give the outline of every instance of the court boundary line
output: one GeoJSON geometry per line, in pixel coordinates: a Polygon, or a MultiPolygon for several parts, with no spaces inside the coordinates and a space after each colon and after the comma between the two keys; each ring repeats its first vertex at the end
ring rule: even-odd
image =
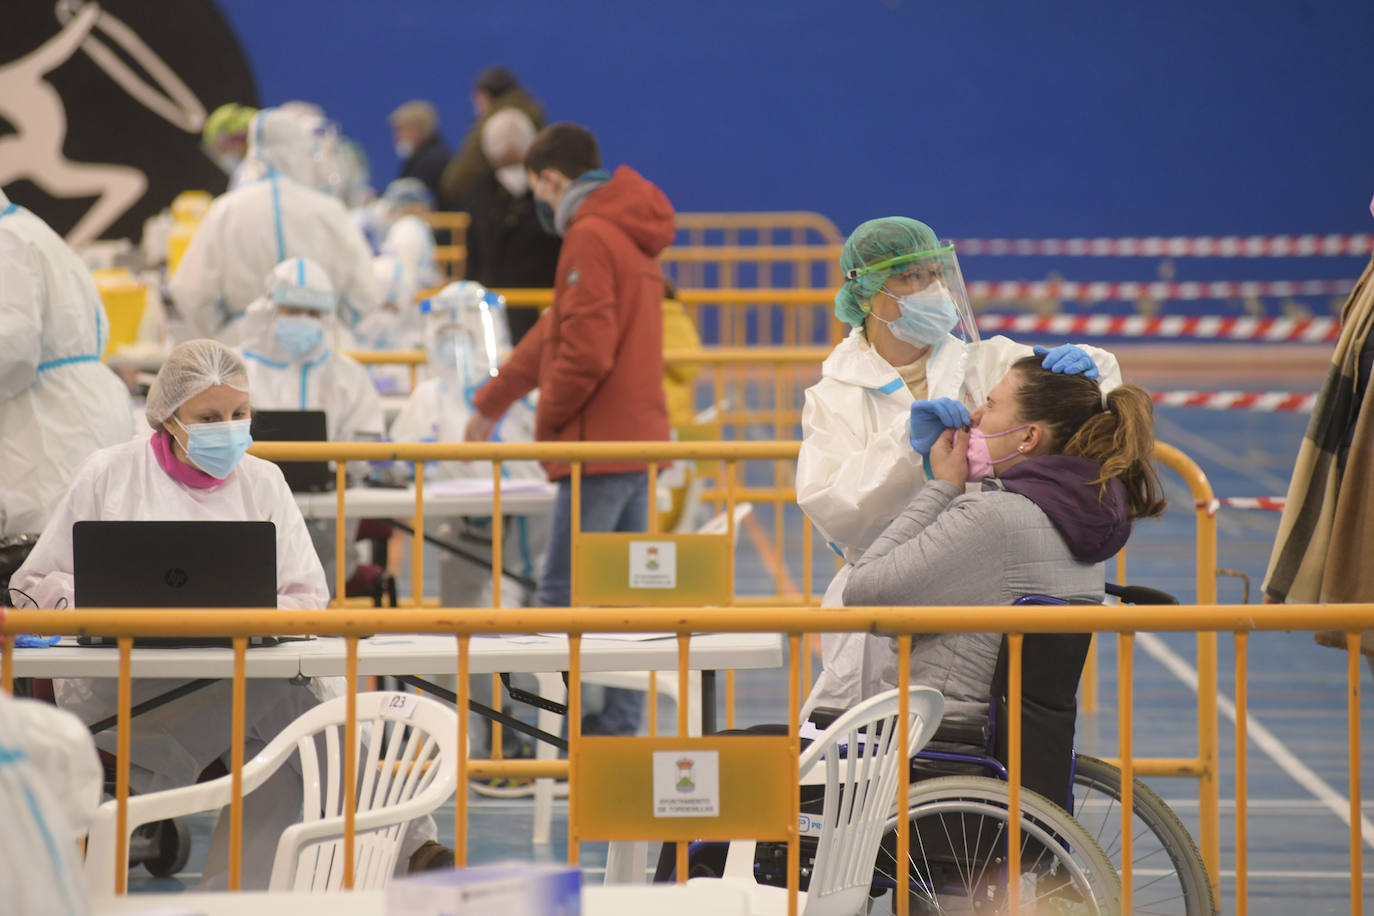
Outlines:
{"type": "MultiPolygon", "coordinates": [[[[1256,745],[1300,786],[1311,794],[1342,821],[1348,829],[1351,825],[1349,799],[1328,785],[1322,778],[1293,755],[1286,745],[1252,714],[1247,712],[1246,726],[1248,740],[1256,745]]],[[[1198,672],[1154,633],[1138,633],[1137,639],[1142,648],[1195,693],[1199,692],[1198,672]]],[[[1233,700],[1222,691],[1217,690],[1217,704],[1219,712],[1232,722],[1236,722],[1236,710],[1233,700]]],[[[1374,824],[1369,817],[1362,814],[1360,820],[1361,834],[1365,844],[1374,850],[1374,824]]]]}

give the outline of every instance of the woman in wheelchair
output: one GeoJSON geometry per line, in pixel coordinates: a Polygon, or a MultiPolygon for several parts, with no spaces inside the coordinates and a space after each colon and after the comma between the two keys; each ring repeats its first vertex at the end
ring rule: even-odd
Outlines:
{"type": "MultiPolygon", "coordinates": [[[[1146,391],[1131,385],[1116,387],[1103,399],[1098,382],[1080,375],[1062,375],[1042,368],[1037,357],[1019,359],[972,415],[972,429],[948,429],[931,448],[931,478],[854,566],[844,592],[845,606],[1005,605],[1031,593],[1101,603],[1105,582],[1100,564],[1125,546],[1134,519],[1162,514],[1166,504],[1152,462],[1154,440],[1151,401],[1146,391]],[[981,490],[966,492],[968,482],[981,483],[981,490]]],[[[954,722],[985,722],[1001,636],[995,633],[939,633],[916,636],[909,662],[912,682],[934,687],[945,695],[945,719],[954,722]]],[[[896,687],[896,651],[883,678],[886,688],[896,687]]]]}

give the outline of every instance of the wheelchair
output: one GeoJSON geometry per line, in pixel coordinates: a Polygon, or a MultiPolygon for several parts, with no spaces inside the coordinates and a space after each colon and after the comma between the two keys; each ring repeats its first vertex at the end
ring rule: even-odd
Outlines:
{"type": "MultiPolygon", "coordinates": [[[[1120,806],[1120,770],[1103,761],[1072,752],[1077,688],[1090,640],[1089,634],[1028,634],[1023,641],[1021,841],[1020,904],[1032,912],[1109,913],[1119,912],[1120,806]]],[[[929,743],[912,760],[907,811],[893,810],[876,864],[870,897],[891,896],[895,912],[897,830],[904,822],[908,831],[908,892],[910,913],[1006,913],[1006,844],[1008,813],[1006,733],[996,725],[1007,720],[1007,642],[1003,640],[992,687],[992,707],[987,724],[942,723],[929,743]]],[[[1171,810],[1143,782],[1133,781],[1133,902],[1137,911],[1203,916],[1217,912],[1207,874],[1193,840],[1171,810]]],[[[754,872],[758,882],[786,886],[786,845],[759,843],[754,872]]],[[[693,876],[719,874],[724,844],[693,844],[688,864],[693,876]]],[[[1107,591],[1128,603],[1178,603],[1171,596],[1149,589],[1108,585],[1107,591]]],[[[801,887],[806,888],[817,839],[803,830],[801,887]]],[[[821,808],[814,787],[802,786],[803,827],[821,808]]],[[[1025,605],[1068,604],[1062,599],[1036,595],[1016,602],[1025,605]]],[[[816,710],[813,724],[824,728],[841,710],[816,710]]]]}

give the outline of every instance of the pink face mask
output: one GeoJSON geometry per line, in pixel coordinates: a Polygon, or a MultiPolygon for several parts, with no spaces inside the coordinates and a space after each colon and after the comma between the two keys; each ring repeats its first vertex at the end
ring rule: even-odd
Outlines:
{"type": "Polygon", "coordinates": [[[976,428],[970,430],[967,452],[967,459],[969,471],[968,480],[976,483],[993,475],[995,466],[1017,457],[1016,452],[996,461],[991,459],[986,440],[1007,435],[1026,428],[1030,425],[1026,424],[999,433],[985,434],[976,428]]]}

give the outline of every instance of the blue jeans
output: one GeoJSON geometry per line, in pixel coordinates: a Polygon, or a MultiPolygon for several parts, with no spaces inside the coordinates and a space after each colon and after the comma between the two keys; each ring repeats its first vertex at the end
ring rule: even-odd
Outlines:
{"type": "MultiPolygon", "coordinates": [[[[646,471],[583,475],[581,481],[580,530],[586,532],[640,532],[648,528],[648,476],[646,471]]],[[[570,600],[571,477],[558,480],[545,564],[536,596],[536,605],[543,607],[569,606],[570,600]]],[[[638,731],[644,699],[642,692],[606,687],[602,710],[584,714],[582,728],[584,734],[633,735],[638,731]]]]}

